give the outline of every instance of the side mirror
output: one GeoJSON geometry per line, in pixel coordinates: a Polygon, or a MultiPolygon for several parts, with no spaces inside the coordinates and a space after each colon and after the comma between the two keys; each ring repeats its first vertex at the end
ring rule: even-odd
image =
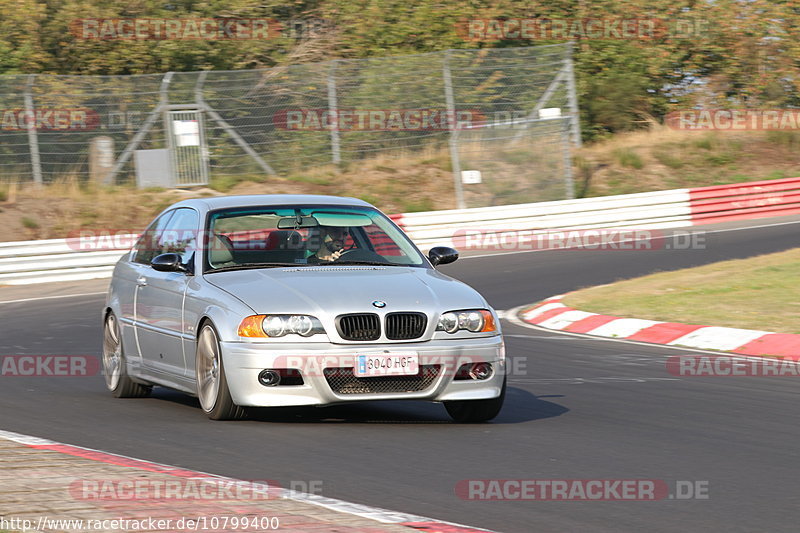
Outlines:
{"type": "Polygon", "coordinates": [[[459,252],[453,248],[440,246],[432,248],[428,253],[428,257],[433,266],[435,267],[439,265],[448,264],[457,260],[459,256],[459,252]]]}
{"type": "Polygon", "coordinates": [[[183,264],[179,255],[175,253],[165,253],[154,257],[151,261],[151,265],[154,270],[165,272],[179,272],[188,273],[189,271],[187,267],[183,264]]]}

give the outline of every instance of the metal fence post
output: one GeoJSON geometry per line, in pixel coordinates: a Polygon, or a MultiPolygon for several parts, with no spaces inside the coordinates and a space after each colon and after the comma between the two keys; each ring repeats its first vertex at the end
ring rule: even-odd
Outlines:
{"type": "Polygon", "coordinates": [[[454,182],[457,208],[462,209],[466,207],[464,197],[459,154],[458,149],[455,119],[456,115],[449,59],[451,50],[447,49],[443,56],[443,77],[448,118],[448,125],[450,132],[449,145],[454,182]]]}
{"type": "Polygon", "coordinates": [[[195,86],[195,100],[199,109],[207,113],[229,136],[269,175],[277,175],[274,170],[238,133],[218,112],[206,103],[203,94],[203,86],[209,71],[202,71],[199,76],[195,86]]]}
{"type": "Polygon", "coordinates": [[[332,162],[337,165],[341,163],[340,144],[340,136],[338,127],[339,123],[338,118],[338,102],[335,76],[338,60],[333,60],[330,65],[327,80],[327,91],[329,112],[329,116],[332,121],[332,126],[330,130],[331,142],[332,162]]]}
{"type": "Polygon", "coordinates": [[[117,160],[113,168],[108,174],[104,182],[109,185],[114,184],[116,176],[127,162],[144,139],[157,120],[164,107],[168,102],[168,98],[167,89],[175,72],[170,71],[166,73],[162,79],[159,92],[159,103],[156,107],[150,114],[141,128],[125,148],[117,160]]]}
{"type": "Polygon", "coordinates": [[[568,94],[568,103],[570,111],[571,129],[572,142],[576,148],[580,148],[582,144],[580,126],[578,105],[576,91],[576,86],[574,73],[573,54],[574,41],[568,42],[566,65],[566,75],[568,94]]]}
{"type": "Polygon", "coordinates": [[[563,122],[562,133],[562,148],[564,171],[565,193],[567,199],[571,199],[575,198],[573,171],[572,170],[572,164],[570,136],[570,122],[563,122]]]}
{"type": "Polygon", "coordinates": [[[32,172],[34,182],[38,185],[42,185],[43,181],[36,123],[35,110],[33,100],[32,89],[36,74],[29,74],[24,95],[25,110],[27,121],[26,127],[27,131],[31,162],[32,172]]]}

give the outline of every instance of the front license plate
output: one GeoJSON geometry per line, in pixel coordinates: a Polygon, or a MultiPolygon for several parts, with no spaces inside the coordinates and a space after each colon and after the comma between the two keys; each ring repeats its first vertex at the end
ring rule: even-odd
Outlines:
{"type": "Polygon", "coordinates": [[[393,375],[415,375],[419,373],[419,362],[418,355],[414,354],[379,354],[375,355],[357,355],[354,371],[355,376],[360,377],[392,376],[393,375]]]}

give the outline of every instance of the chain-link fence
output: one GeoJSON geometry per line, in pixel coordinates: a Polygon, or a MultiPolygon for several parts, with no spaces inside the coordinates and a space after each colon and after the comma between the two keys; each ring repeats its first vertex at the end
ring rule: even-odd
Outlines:
{"type": "Polygon", "coordinates": [[[342,165],[374,157],[411,157],[432,151],[447,151],[451,158],[458,206],[496,205],[571,197],[570,150],[580,143],[570,44],[537,47],[447,51],[426,54],[358,60],[341,60],[250,71],[212,71],[130,76],[66,76],[44,75],[0,76],[0,180],[8,182],[47,182],[68,178],[121,183],[135,180],[139,150],[163,150],[168,186],[194,185],[217,177],[256,174],[288,174],[323,165],[342,165]]]}

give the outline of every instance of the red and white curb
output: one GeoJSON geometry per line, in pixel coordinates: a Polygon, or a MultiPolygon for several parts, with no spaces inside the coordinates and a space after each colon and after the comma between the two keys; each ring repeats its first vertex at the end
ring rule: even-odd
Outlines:
{"type": "Polygon", "coordinates": [[[521,310],[518,315],[523,322],[547,329],[617,339],[708,350],[726,351],[744,355],[761,356],[800,356],[800,334],[787,334],[735,328],[695,325],[630,318],[624,318],[581,311],[569,307],[562,303],[563,295],[558,295],[521,310]]]}
{"type": "MultiPolygon", "coordinates": [[[[275,493],[278,497],[302,502],[353,515],[383,523],[403,526],[431,533],[493,533],[492,531],[405,513],[397,512],[317,495],[282,489],[269,488],[270,494],[275,493]]],[[[4,439],[36,449],[53,451],[102,463],[128,467],[182,478],[205,479],[238,483],[245,483],[244,481],[217,475],[152,462],[78,446],[60,443],[36,437],[0,430],[0,439],[4,439]]]]}

